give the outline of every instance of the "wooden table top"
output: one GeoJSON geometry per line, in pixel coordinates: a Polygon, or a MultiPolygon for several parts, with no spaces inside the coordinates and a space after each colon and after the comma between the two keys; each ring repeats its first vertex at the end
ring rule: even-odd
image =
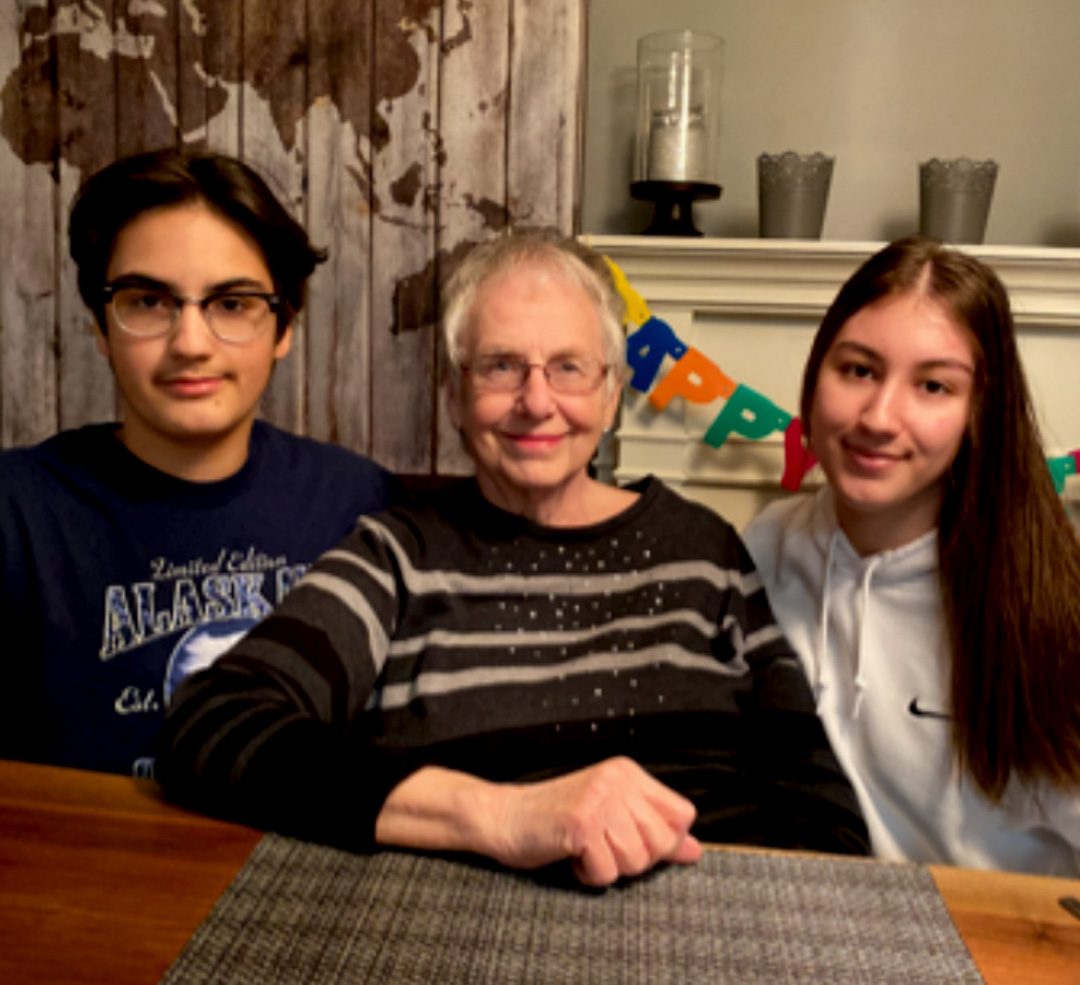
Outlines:
{"type": "MultiPolygon", "coordinates": [[[[153,783],[118,776],[0,761],[0,982],[95,983],[149,985],[159,980],[241,867],[262,833],[188,812],[165,802],[153,783]]],[[[1080,897],[1080,881],[936,867],[930,869],[963,939],[989,985],[1076,985],[1080,980],[1080,922],[1057,903],[1064,894],[1080,897]]]]}

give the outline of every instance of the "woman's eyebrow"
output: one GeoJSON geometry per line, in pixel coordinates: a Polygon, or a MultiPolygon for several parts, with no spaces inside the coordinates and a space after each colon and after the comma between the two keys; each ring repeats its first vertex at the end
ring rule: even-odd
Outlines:
{"type": "Polygon", "coordinates": [[[957,359],[941,358],[943,359],[933,359],[924,361],[918,364],[919,368],[925,370],[940,369],[955,370],[964,372],[974,377],[974,367],[968,363],[957,359]]]}
{"type": "Polygon", "coordinates": [[[477,355],[489,356],[512,357],[519,357],[524,358],[519,351],[515,350],[510,347],[496,344],[494,345],[481,345],[477,347],[477,355]]]}
{"type": "Polygon", "coordinates": [[[838,340],[834,345],[834,349],[842,349],[851,350],[855,353],[873,360],[882,361],[882,357],[877,351],[870,347],[861,343],[849,340],[838,340]]]}
{"type": "MultiPolygon", "coordinates": [[[[973,376],[975,371],[973,366],[962,360],[945,357],[923,360],[916,365],[919,370],[947,369],[958,370],[973,376]]],[[[836,342],[834,348],[838,350],[842,349],[878,362],[884,362],[883,357],[874,349],[862,343],[850,340],[841,340],[836,342]]]]}

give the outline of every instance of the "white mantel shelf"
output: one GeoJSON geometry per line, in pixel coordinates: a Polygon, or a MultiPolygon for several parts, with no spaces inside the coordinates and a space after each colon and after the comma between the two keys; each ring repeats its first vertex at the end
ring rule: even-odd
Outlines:
{"type": "MultiPolygon", "coordinates": [[[[859,242],[747,239],[704,239],[586,234],[580,239],[617,262],[637,291],[653,303],[668,306],[689,306],[702,311],[788,315],[820,317],[840,286],[861,262],[886,244],[882,242],[859,242]]],[[[1080,249],[981,245],[960,247],[993,267],[1007,286],[1017,322],[1080,327],[1080,249]]]]}
{"type": "MultiPolygon", "coordinates": [[[[616,263],[656,316],[668,322],[681,340],[703,352],[734,379],[759,391],[790,412],[797,412],[799,379],[815,328],[844,280],[885,243],[787,240],[681,238],[585,235],[581,239],[616,263]]],[[[783,465],[782,437],[778,434],[753,443],[733,436],[718,450],[703,444],[702,437],[724,401],[702,406],[675,398],[663,412],[655,412],[641,394],[626,394],[615,446],[608,442],[601,450],[602,464],[621,483],[651,471],[694,498],[702,499],[740,525],[780,491],[778,484],[783,465]]],[[[1023,358],[1050,454],[1062,454],[1080,445],[1080,249],[980,245],[961,248],[995,268],[1009,292],[1023,358]]],[[[1080,500],[1080,476],[1068,480],[1066,500],[1080,500]]]]}

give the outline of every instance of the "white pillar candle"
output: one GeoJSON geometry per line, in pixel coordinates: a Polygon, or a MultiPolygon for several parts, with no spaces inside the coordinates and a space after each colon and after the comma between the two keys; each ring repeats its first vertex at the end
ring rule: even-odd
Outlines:
{"type": "Polygon", "coordinates": [[[706,132],[700,122],[679,118],[674,120],[654,120],[649,135],[647,174],[648,180],[685,181],[705,180],[706,146],[706,132]]]}

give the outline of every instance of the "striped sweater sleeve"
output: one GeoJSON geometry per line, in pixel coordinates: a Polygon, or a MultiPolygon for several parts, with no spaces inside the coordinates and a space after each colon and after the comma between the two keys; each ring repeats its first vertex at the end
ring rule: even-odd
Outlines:
{"type": "Polygon", "coordinates": [[[228,653],[181,685],[168,712],[156,773],[172,797],[212,813],[301,836],[360,848],[372,842],[375,819],[388,792],[414,768],[403,756],[369,755],[354,727],[385,663],[398,609],[401,580],[377,525],[362,519],[356,531],[317,562],[276,611],[256,626],[228,653]],[[363,776],[357,774],[357,762],[364,763],[363,776]]]}

